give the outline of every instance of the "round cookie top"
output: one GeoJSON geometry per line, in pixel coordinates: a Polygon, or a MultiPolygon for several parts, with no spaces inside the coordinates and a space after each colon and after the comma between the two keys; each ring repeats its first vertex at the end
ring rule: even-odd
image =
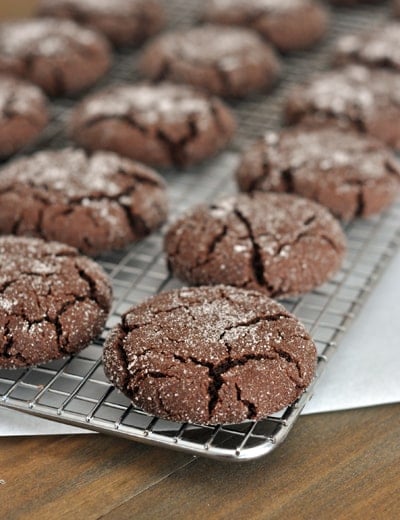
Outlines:
{"type": "Polygon", "coordinates": [[[95,255],[108,250],[120,248],[145,236],[164,222],[167,212],[166,184],[155,172],[142,165],[108,152],[99,152],[89,156],[83,150],[67,148],[63,150],[39,152],[30,157],[19,159],[5,167],[0,173],[0,232],[33,236],[67,243],[90,255],[95,255]]]}
{"type": "Polygon", "coordinates": [[[194,285],[223,284],[259,290],[273,297],[282,297],[307,292],[329,279],[341,266],[345,249],[345,238],[339,224],[326,209],[315,202],[292,195],[256,192],[251,195],[243,194],[221,199],[210,205],[199,205],[181,216],[168,230],[165,239],[165,247],[169,266],[173,274],[194,285]]]}
{"type": "Polygon", "coordinates": [[[188,83],[205,89],[215,94],[225,96],[240,97],[254,90],[270,86],[276,78],[280,68],[278,60],[273,50],[258,37],[256,33],[245,29],[207,25],[168,33],[159,37],[147,47],[141,61],[141,68],[144,74],[154,80],[166,80],[181,83],[188,83]]]}
{"type": "Polygon", "coordinates": [[[248,192],[256,190],[262,191],[291,192],[315,200],[330,209],[337,217],[348,220],[357,216],[367,216],[380,211],[393,202],[400,190],[400,164],[392,153],[380,142],[367,136],[344,130],[332,125],[318,128],[296,127],[279,132],[268,132],[245,152],[236,173],[237,181],[241,190],[248,192]]]}
{"type": "Polygon", "coordinates": [[[294,87],[287,98],[286,107],[286,120],[292,124],[308,118],[317,119],[321,121],[333,119],[360,131],[368,133],[384,141],[391,146],[396,147],[400,146],[400,127],[398,121],[400,114],[400,75],[392,71],[384,69],[371,69],[358,65],[350,65],[342,69],[329,71],[315,76],[305,84],[294,87]]]}
{"type": "Polygon", "coordinates": [[[351,63],[356,63],[372,67],[380,67],[398,70],[400,69],[400,23],[394,23],[392,22],[363,33],[344,36],[337,41],[334,57],[334,64],[341,66],[351,63]]]}
{"type": "Polygon", "coordinates": [[[109,149],[150,164],[166,166],[174,165],[183,166],[208,157],[227,144],[235,130],[235,121],[229,109],[218,99],[187,86],[162,83],[158,85],[141,84],[112,86],[84,99],[74,110],[71,121],[71,136],[82,146],[89,149],[109,149]]]}
{"type": "Polygon", "coordinates": [[[31,84],[8,75],[0,74],[0,121],[4,121],[17,116],[33,120],[31,124],[43,126],[42,121],[48,118],[47,113],[47,101],[45,96],[39,88],[31,84]]]}
{"type": "Polygon", "coordinates": [[[0,368],[14,368],[37,364],[64,357],[83,349],[100,333],[108,315],[111,303],[111,288],[107,277],[101,268],[94,262],[82,256],[73,248],[54,242],[46,242],[39,239],[15,237],[0,237],[0,368]]]}
{"type": "Polygon", "coordinates": [[[316,349],[308,333],[300,323],[280,305],[259,292],[221,286],[212,287],[186,288],[160,294],[127,312],[122,318],[122,323],[113,329],[106,341],[103,359],[106,374],[113,384],[127,395],[138,406],[147,412],[170,420],[204,424],[238,423],[248,420],[258,420],[291,404],[312,381],[316,364],[316,349]]]}
{"type": "Polygon", "coordinates": [[[7,75],[0,74],[0,157],[6,157],[14,153],[37,137],[46,125],[48,121],[47,101],[40,89],[33,85],[7,75]]]}
{"type": "Polygon", "coordinates": [[[51,18],[31,19],[0,23],[0,71],[26,78],[42,87],[45,91],[52,95],[57,95],[74,92],[90,85],[108,69],[110,62],[109,46],[104,38],[96,32],[85,28],[69,20],[57,20],[51,18]],[[79,79],[69,76],[79,74],[79,79]]]}
{"type": "Polygon", "coordinates": [[[317,1],[313,0],[284,0],[280,1],[272,0],[208,0],[205,5],[204,14],[204,19],[208,22],[227,25],[239,25],[255,30],[283,52],[308,48],[317,42],[326,33],[329,19],[328,10],[317,1]]]}
{"type": "Polygon", "coordinates": [[[164,24],[164,11],[159,1],[154,0],[39,0],[39,14],[45,16],[52,16],[73,19],[78,23],[90,26],[105,34],[115,45],[137,45],[160,30],[164,24]]]}

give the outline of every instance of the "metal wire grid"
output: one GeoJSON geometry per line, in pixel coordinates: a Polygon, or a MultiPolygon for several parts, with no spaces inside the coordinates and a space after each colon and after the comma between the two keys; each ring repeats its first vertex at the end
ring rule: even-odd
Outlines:
{"type": "MultiPolygon", "coordinates": [[[[229,426],[207,427],[176,423],[155,418],[133,407],[127,398],[114,389],[105,378],[101,364],[102,343],[108,331],[128,308],[159,291],[181,285],[175,280],[169,278],[162,252],[162,237],[161,232],[124,251],[103,256],[100,262],[113,280],[114,294],[114,307],[106,328],[101,338],[75,357],[27,369],[11,370],[0,370],[0,405],[25,412],[82,427],[211,457],[233,460],[247,460],[266,454],[282,442],[295,422],[336,347],[337,342],[355,316],[388,262],[400,245],[400,205],[396,205],[384,215],[364,221],[357,221],[349,225],[346,230],[349,241],[349,250],[344,266],[334,279],[320,288],[300,298],[284,301],[285,306],[300,318],[313,336],[318,350],[318,367],[314,383],[298,401],[288,408],[261,421],[229,426]]],[[[281,101],[287,88],[308,74],[326,66],[329,42],[313,52],[296,54],[286,60],[284,79],[272,95],[266,98],[255,98],[234,107],[240,121],[239,135],[234,147],[241,146],[259,134],[266,128],[276,128],[280,121],[281,101]]],[[[237,154],[227,152],[208,164],[183,174],[166,173],[174,215],[203,200],[211,200],[215,195],[234,190],[231,175],[237,160],[237,154]]],[[[364,27],[384,14],[384,9],[380,7],[336,13],[331,37],[364,27]]],[[[74,100],[64,100],[54,103],[53,121],[37,148],[63,146],[67,142],[63,128],[74,100]]],[[[194,21],[200,3],[176,0],[169,2],[169,9],[178,24],[187,25],[194,21]]],[[[112,80],[131,80],[134,76],[134,58],[128,54],[120,54],[110,75],[101,86],[112,80]]]]}

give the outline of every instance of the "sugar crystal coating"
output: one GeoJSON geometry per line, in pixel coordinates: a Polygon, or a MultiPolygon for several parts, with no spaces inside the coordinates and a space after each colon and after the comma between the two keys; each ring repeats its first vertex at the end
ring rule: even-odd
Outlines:
{"type": "Polygon", "coordinates": [[[65,242],[90,255],[95,255],[108,250],[121,248],[144,237],[163,223],[167,213],[167,203],[166,186],[161,177],[147,167],[109,152],[99,152],[89,156],[83,150],[68,148],[63,150],[39,152],[30,157],[17,160],[2,169],[0,176],[0,232],[32,236],[65,242]]]}
{"type": "Polygon", "coordinates": [[[213,287],[187,288],[160,294],[130,310],[122,318],[122,322],[113,329],[106,341],[103,358],[106,376],[138,406],[149,413],[172,420],[204,424],[237,423],[247,420],[258,420],[292,403],[310,383],[313,377],[316,363],[316,349],[309,335],[301,324],[279,304],[256,291],[248,291],[231,287],[213,287]]]}
{"type": "Polygon", "coordinates": [[[0,237],[0,368],[14,368],[36,364],[64,357],[83,349],[101,332],[110,309],[111,301],[111,288],[107,277],[101,268],[88,258],[81,256],[74,248],[55,242],[45,242],[39,239],[15,237],[0,237]]]}
{"type": "Polygon", "coordinates": [[[211,205],[201,204],[185,213],[169,228],[165,237],[165,248],[170,269],[174,275],[192,284],[199,285],[220,283],[259,290],[273,297],[279,297],[307,292],[329,279],[341,266],[345,250],[345,238],[339,224],[326,209],[314,202],[293,195],[256,192],[250,195],[244,194],[220,199],[211,205]]]}
{"type": "Polygon", "coordinates": [[[347,131],[333,125],[312,127],[302,125],[279,132],[268,132],[245,152],[236,173],[238,184],[242,191],[262,191],[291,192],[315,200],[328,208],[337,216],[345,220],[360,216],[367,216],[381,211],[394,201],[400,190],[400,164],[393,153],[378,141],[367,136],[347,131]]]}

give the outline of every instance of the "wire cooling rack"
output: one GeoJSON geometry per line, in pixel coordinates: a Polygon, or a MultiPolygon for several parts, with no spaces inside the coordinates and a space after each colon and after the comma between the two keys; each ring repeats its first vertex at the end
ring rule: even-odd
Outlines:
{"type": "MultiPolygon", "coordinates": [[[[300,298],[282,301],[288,310],[296,314],[312,334],[318,350],[318,364],[316,378],[307,391],[290,407],[261,421],[229,426],[208,427],[171,422],[151,416],[132,406],[129,400],[111,386],[105,378],[101,363],[102,344],[110,328],[120,321],[121,314],[159,291],[179,286],[176,280],[169,277],[162,252],[162,233],[156,233],[140,243],[120,252],[102,256],[99,261],[112,279],[114,290],[113,311],[101,338],[76,356],[27,369],[0,370],[0,405],[13,409],[77,426],[205,456],[233,460],[249,460],[268,453],[284,440],[313,391],[314,387],[342,336],[358,312],[389,261],[400,245],[400,203],[383,215],[363,221],[357,220],[347,226],[348,252],[343,268],[330,282],[300,298]]],[[[217,195],[234,191],[232,174],[238,159],[237,150],[269,128],[276,128],[280,125],[281,103],[287,88],[314,72],[326,67],[329,62],[329,51],[336,36],[370,26],[385,15],[386,7],[370,7],[335,11],[330,37],[316,51],[293,54],[284,61],[284,79],[269,97],[256,97],[233,106],[239,121],[239,133],[231,150],[202,166],[186,172],[164,172],[169,185],[172,213],[171,218],[200,201],[210,201],[217,195]]],[[[39,144],[32,151],[46,147],[60,147],[69,143],[63,131],[73,100],[55,100],[53,107],[53,121],[39,144]]],[[[172,25],[189,25],[197,19],[201,1],[172,0],[167,3],[172,25]]],[[[113,81],[131,81],[138,78],[135,68],[135,56],[127,53],[117,54],[115,64],[109,76],[97,88],[113,81]]]]}

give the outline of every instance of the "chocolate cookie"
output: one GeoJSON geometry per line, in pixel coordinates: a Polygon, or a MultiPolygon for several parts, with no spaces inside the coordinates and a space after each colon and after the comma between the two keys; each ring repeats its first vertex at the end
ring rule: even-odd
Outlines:
{"type": "Polygon", "coordinates": [[[166,80],[178,83],[187,83],[204,89],[214,94],[229,97],[243,97],[254,91],[270,88],[275,81],[280,71],[280,66],[274,51],[253,32],[245,29],[207,25],[164,34],[151,43],[145,51],[141,63],[142,73],[149,78],[157,81],[166,80]]]}
{"type": "Polygon", "coordinates": [[[113,384],[128,396],[133,403],[147,412],[170,420],[206,424],[238,423],[248,420],[258,420],[293,403],[311,382],[316,367],[316,350],[311,338],[303,326],[279,304],[258,292],[222,286],[213,287],[187,288],[160,294],[127,312],[122,318],[122,323],[114,328],[106,341],[103,359],[106,374],[113,384]]]}
{"type": "Polygon", "coordinates": [[[100,34],[80,26],[70,21],[49,18],[0,23],[0,71],[24,78],[38,85],[49,94],[54,96],[74,93],[92,85],[106,72],[110,64],[110,55],[108,43],[100,34]]]}
{"type": "Polygon", "coordinates": [[[232,137],[236,127],[232,112],[218,99],[207,95],[187,86],[164,83],[155,86],[145,84],[127,85],[114,85],[85,99],[74,110],[71,121],[71,136],[80,145],[89,150],[103,149],[110,150],[151,165],[166,166],[186,166],[200,161],[213,155],[225,147],[232,137]]]}
{"type": "Polygon", "coordinates": [[[155,172],[139,164],[107,152],[100,152],[88,157],[83,150],[66,149],[58,151],[42,151],[30,157],[17,160],[5,167],[0,173],[0,233],[33,236],[67,243],[87,254],[96,255],[109,250],[123,247],[147,235],[165,221],[167,208],[165,183],[155,172]]]}
{"type": "Polygon", "coordinates": [[[400,71],[400,23],[389,23],[374,29],[358,34],[344,36],[338,40],[334,56],[334,65],[343,66],[352,63],[361,64],[370,67],[381,67],[400,71]]]}
{"type": "Polygon", "coordinates": [[[199,205],[179,218],[168,230],[165,239],[165,248],[171,273],[194,285],[224,284],[259,290],[274,298],[304,293],[327,281],[341,266],[345,250],[345,238],[339,224],[326,209],[314,202],[293,195],[255,192],[251,195],[244,194],[222,199],[211,205],[199,205]]]}
{"type": "Polygon", "coordinates": [[[336,126],[330,126],[313,129],[300,126],[285,130],[279,133],[268,132],[245,152],[236,173],[237,181],[241,190],[247,192],[258,191],[291,192],[316,201],[330,209],[335,216],[348,221],[357,216],[365,217],[383,210],[393,202],[400,191],[400,164],[394,155],[380,142],[368,136],[350,132],[345,132],[336,126]]]}
{"type": "Polygon", "coordinates": [[[41,363],[68,356],[83,349],[96,337],[101,333],[110,309],[111,301],[111,288],[105,273],[99,266],[89,259],[79,255],[76,249],[54,242],[46,242],[41,239],[9,237],[0,237],[0,368],[17,368],[41,363]]]}
{"type": "Polygon", "coordinates": [[[8,157],[36,139],[44,128],[48,122],[48,118],[47,101],[40,89],[35,86],[12,77],[0,74],[0,158],[8,157]]]}
{"type": "Polygon", "coordinates": [[[101,32],[116,46],[132,45],[137,46],[161,29],[165,22],[163,9],[158,1],[154,0],[39,0],[39,15],[71,19],[80,24],[88,26],[101,32]]]}
{"type": "Polygon", "coordinates": [[[323,122],[334,120],[344,127],[351,128],[371,135],[383,141],[393,148],[400,149],[400,76],[397,72],[384,69],[370,69],[357,65],[351,65],[343,69],[330,71],[317,75],[305,84],[294,87],[288,97],[286,105],[286,119],[288,123],[294,124],[311,119],[323,122]]]}
{"type": "Polygon", "coordinates": [[[328,12],[324,6],[317,1],[313,0],[208,0],[206,4],[204,18],[211,23],[242,26],[256,30],[262,36],[283,52],[287,52],[309,48],[318,42],[327,33],[329,18],[328,12]]]}

